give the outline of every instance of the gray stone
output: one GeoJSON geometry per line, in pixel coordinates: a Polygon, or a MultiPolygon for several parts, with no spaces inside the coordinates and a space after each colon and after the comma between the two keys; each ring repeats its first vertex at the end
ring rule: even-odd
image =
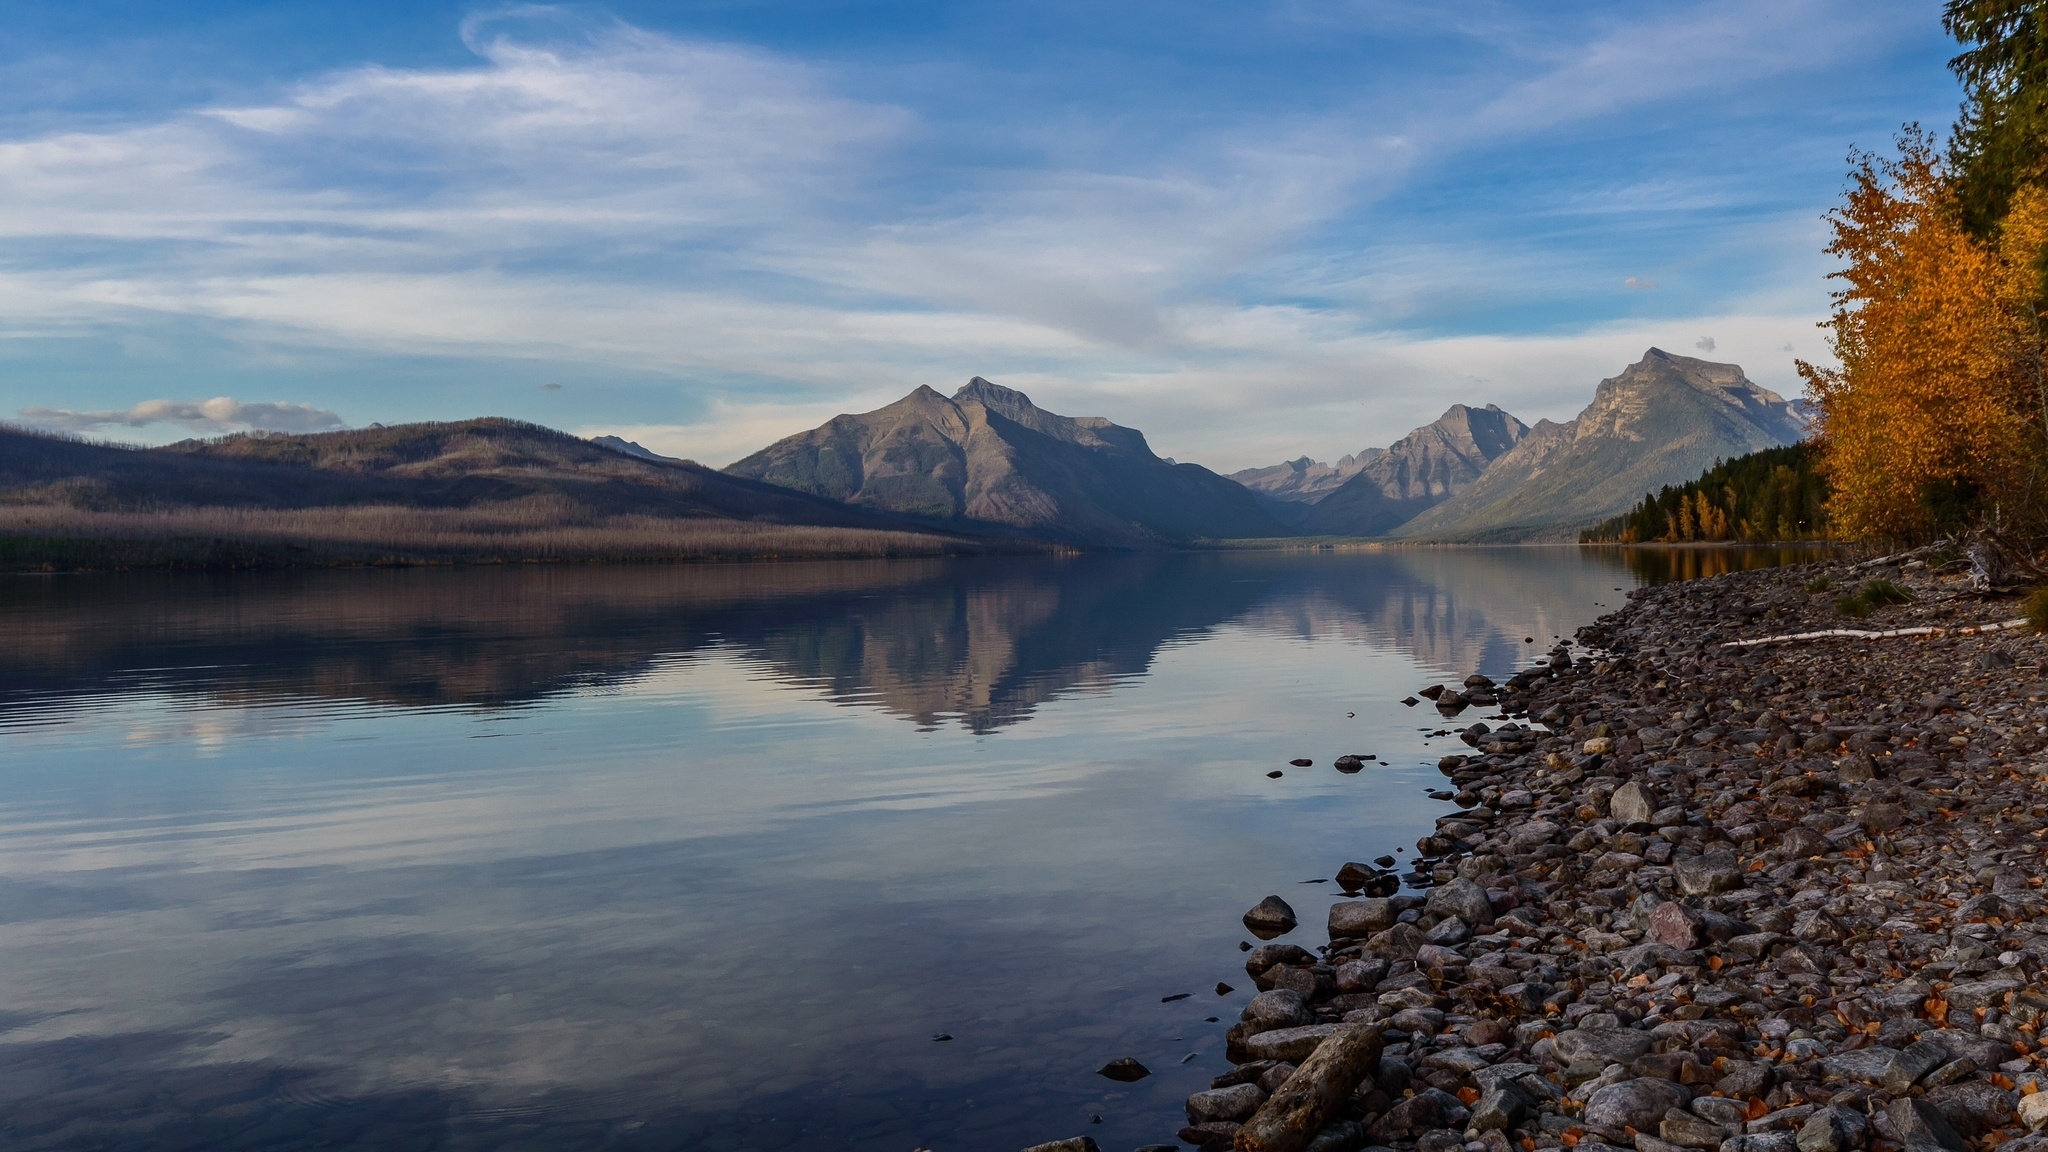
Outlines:
{"type": "Polygon", "coordinates": [[[1922,1035],[1922,1042],[1938,1046],[1944,1053],[1946,1058],[1958,1058],[1966,1056],[1976,1061],[1981,1068],[1995,1067],[2013,1058],[2015,1054],[2008,1041],[1999,1041],[1959,1029],[1930,1030],[1922,1035]]]}
{"type": "Polygon", "coordinates": [[[1394,923],[1395,913],[1389,900],[1377,898],[1339,902],[1331,906],[1328,918],[1328,930],[1331,939],[1352,938],[1363,938],[1386,929],[1394,923]]]}
{"type": "Polygon", "coordinates": [[[1682,1148],[1717,1149],[1724,1139],[1739,1133],[1739,1129],[1730,1130],[1722,1125],[1690,1113],[1673,1109],[1658,1123],[1658,1134],[1663,1141],[1682,1148]]]}
{"type": "Polygon", "coordinates": [[[1435,1007],[1438,997],[1426,986],[1407,986],[1380,993],[1376,1001],[1379,1007],[1397,1013],[1404,1010],[1435,1007]]]}
{"type": "Polygon", "coordinates": [[[1732,1137],[1720,1144],[1720,1152],[1798,1152],[1795,1133],[1789,1131],[1768,1131],[1732,1137]]]}
{"type": "Polygon", "coordinates": [[[2008,995],[2023,986],[2020,982],[2008,979],[1985,979],[1987,980],[1954,983],[1944,991],[1943,998],[1952,1009],[1969,1012],[1988,1007],[2002,1007],[2008,995]]]}
{"type": "Polygon", "coordinates": [[[1687,895],[1710,895],[1734,890],[1743,886],[1743,873],[1741,864],[1734,854],[1726,852],[1711,852],[1701,856],[1678,861],[1673,866],[1673,876],[1681,892],[1687,895]]]}
{"type": "Polygon", "coordinates": [[[1336,988],[1341,993],[1357,993],[1373,991],[1386,975],[1389,966],[1385,960],[1351,960],[1339,965],[1335,972],[1336,988]]]}
{"type": "Polygon", "coordinates": [[[1298,1064],[1307,1058],[1322,1041],[1337,1031],[1339,1026],[1334,1024],[1317,1025],[1277,1029],[1244,1038],[1244,1048],[1252,1059],[1281,1061],[1298,1064]]]}
{"type": "Polygon", "coordinates": [[[1281,1029],[1315,1024],[1315,1014],[1301,994],[1293,989],[1276,989],[1255,995],[1242,1011],[1241,1018],[1246,1026],[1247,1034],[1258,1034],[1281,1029]]]}
{"type": "Polygon", "coordinates": [[[1932,1089],[1954,1084],[1967,1078],[1979,1070],[1975,1059],[1966,1056],[1944,1064],[1922,1077],[1920,1082],[1924,1088],[1932,1089]]]}
{"type": "Polygon", "coordinates": [[[1715,1123],[1729,1126],[1739,1132],[1747,1119],[1747,1106],[1743,1101],[1726,1097],[1702,1096],[1692,1100],[1691,1109],[1695,1114],[1715,1123]]]}
{"type": "Polygon", "coordinates": [[[1388,1022],[1394,1027],[1417,1035],[1433,1036],[1441,1031],[1446,1015],[1435,1008],[1417,1007],[1404,1009],[1394,1013],[1388,1022]]]}
{"type": "Polygon", "coordinates": [[[1454,916],[1471,926],[1481,926],[1493,923],[1494,915],[1491,903],[1484,889],[1471,880],[1461,878],[1452,880],[1432,890],[1425,904],[1425,912],[1441,916],[1454,916]]]}
{"type": "Polygon", "coordinates": [[[1884,1111],[1893,1137],[1908,1152],[1969,1152],[1968,1146],[1960,1135],[1937,1108],[1923,1099],[1902,1098],[1891,1101],[1884,1111]]]}
{"type": "Polygon", "coordinates": [[[1794,1132],[1821,1106],[1813,1104],[1803,1104],[1775,1110],[1758,1119],[1746,1123],[1745,1131],[1752,1134],[1766,1132],[1794,1132]]]}
{"type": "Polygon", "coordinates": [[[1534,1103],[1512,1081],[1497,1084],[1484,1090],[1480,1098],[1473,1106],[1469,1120],[1470,1127],[1482,1132],[1511,1129],[1521,1123],[1534,1109],[1534,1103]]]}
{"type": "Polygon", "coordinates": [[[1424,1132],[1463,1127],[1471,1114],[1455,1097],[1436,1088],[1428,1088],[1396,1104],[1369,1127],[1370,1138],[1381,1143],[1410,1139],[1424,1132]]]}
{"type": "MultiPolygon", "coordinates": [[[[1425,933],[1425,938],[1433,945],[1448,947],[1463,943],[1471,939],[1473,934],[1471,927],[1461,917],[1451,916],[1440,921],[1425,933]]],[[[1418,949],[1418,962],[1421,958],[1422,949],[1418,949]]]]}
{"type": "MultiPolygon", "coordinates": [[[[1417,967],[1424,970],[1435,969],[1441,970],[1465,966],[1467,959],[1453,948],[1432,942],[1419,948],[1415,960],[1417,967]]],[[[1463,922],[1452,918],[1441,923],[1439,929],[1445,924],[1456,923],[1462,926],[1463,922]]],[[[1433,941],[1436,937],[1436,930],[1432,929],[1426,936],[1433,941]]]]}
{"type": "Polygon", "coordinates": [[[1527,1063],[1500,1063],[1477,1069],[1471,1072],[1471,1078],[1482,1091],[1488,1090],[1499,1084],[1513,1082],[1525,1076],[1541,1074],[1538,1065],[1527,1063]]]}
{"type": "Polygon", "coordinates": [[[1772,948],[1785,938],[1780,934],[1767,931],[1736,935],[1725,942],[1724,947],[1730,954],[1741,959],[1753,961],[1760,959],[1769,953],[1772,948]]]}
{"type": "Polygon", "coordinates": [[[1264,1102],[1269,1093],[1254,1084],[1240,1084],[1228,1088],[1204,1090],[1190,1095],[1186,1101],[1186,1111],[1191,1124],[1199,1124],[1215,1121],[1242,1121],[1251,1116],[1264,1102]]]}
{"type": "Polygon", "coordinates": [[[1744,1100],[1761,1096],[1771,1088],[1773,1080],[1772,1065],[1764,1062],[1729,1060],[1722,1068],[1723,1075],[1715,1083],[1714,1088],[1728,1097],[1744,1100]]]}
{"type": "Polygon", "coordinates": [[[1966,1138],[2009,1125],[2017,1119],[2017,1098],[2014,1093],[2000,1089],[1985,1081],[1971,1080],[1932,1089],[1923,1098],[1936,1107],[1957,1131],[1966,1138]]]}
{"type": "Polygon", "coordinates": [[[1203,1152],[1230,1152],[1243,1125],[1227,1121],[1215,1121],[1183,1127],[1177,1134],[1179,1139],[1185,1143],[1195,1146],[1203,1152]]]}
{"type": "Polygon", "coordinates": [[[1097,1143],[1090,1137],[1083,1136],[1034,1145],[1021,1151],[1023,1152],[1100,1152],[1097,1143]]]}
{"type": "Polygon", "coordinates": [[[1830,1076],[1882,1087],[1896,1095],[1901,1095],[1923,1076],[1945,1061],[1946,1055],[1938,1046],[1924,1042],[1918,1042],[1902,1050],[1879,1045],[1826,1057],[1821,1062],[1823,1070],[1830,1076]]]}
{"type": "Polygon", "coordinates": [[[1642,1077],[1606,1086],[1593,1093],[1586,1103],[1582,1118],[1589,1127],[1616,1130],[1631,1127],[1641,1130],[1654,1130],[1668,1110],[1682,1107],[1690,1101],[1690,1094],[1685,1088],[1671,1081],[1652,1077],[1642,1077]]]}
{"type": "Polygon", "coordinates": [[[1585,1061],[1596,1061],[1601,1064],[1629,1064],[1649,1051],[1654,1041],[1646,1034],[1632,1029],[1614,1028],[1589,1029],[1582,1027],[1558,1034],[1552,1041],[1554,1053],[1561,1064],[1570,1065],[1585,1061]]]}
{"type": "Polygon", "coordinates": [[[1847,1152],[1862,1147],[1866,1139],[1869,1125],[1866,1116],[1845,1107],[1831,1106],[1815,1112],[1799,1129],[1796,1138],[1799,1152],[1847,1152]]]}
{"type": "Polygon", "coordinates": [[[1632,781],[1615,790],[1609,801],[1609,817],[1624,825],[1650,822],[1656,808],[1651,798],[1639,783],[1632,781]]]}
{"type": "Polygon", "coordinates": [[[1297,926],[1298,921],[1294,910],[1279,895],[1270,895],[1243,915],[1244,925],[1255,934],[1279,935],[1290,931],[1297,926]]]}
{"type": "Polygon", "coordinates": [[[1450,1071],[1464,1077],[1489,1066],[1489,1062],[1485,1056],[1470,1048],[1452,1046],[1424,1057],[1420,1066],[1425,1069],[1440,1069],[1450,1071]]]}
{"type": "Polygon", "coordinates": [[[1420,947],[1428,942],[1423,933],[1412,924],[1399,923],[1367,939],[1364,946],[1368,953],[1390,959],[1413,959],[1420,947]]]}
{"type": "Polygon", "coordinates": [[[1250,1082],[1269,1094],[1276,1091],[1299,1069],[1294,1063],[1276,1062],[1255,1080],[1250,1082]]]}

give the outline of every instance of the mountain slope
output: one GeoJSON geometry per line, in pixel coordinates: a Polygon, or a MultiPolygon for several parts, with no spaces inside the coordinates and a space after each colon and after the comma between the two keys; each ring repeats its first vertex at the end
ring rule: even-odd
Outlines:
{"type": "Polygon", "coordinates": [[[1196,465],[1169,463],[1153,454],[1141,433],[1100,418],[1070,418],[1039,409],[1023,394],[976,377],[950,399],[925,386],[873,413],[838,416],[817,429],[786,438],[728,467],[727,473],[865,507],[969,526],[997,525],[1049,539],[1096,546],[1140,547],[1205,539],[1284,535],[1286,531],[1247,489],[1196,465]]]}
{"type": "Polygon", "coordinates": [[[1738,366],[1677,356],[1652,347],[1640,361],[1599,385],[1593,402],[1569,423],[1541,422],[1467,488],[1397,528],[1395,536],[1455,540],[1512,540],[1564,535],[1630,508],[1644,493],[1692,479],[1719,460],[1798,441],[1806,425],[1796,406],[1748,381],[1738,366]]]}
{"type": "Polygon", "coordinates": [[[1461,404],[1453,406],[1435,422],[1416,429],[1369,462],[1359,473],[1314,504],[1296,523],[1301,530],[1320,535],[1380,535],[1392,531],[1425,510],[1448,499],[1477,481],[1491,464],[1518,444],[1529,430],[1522,422],[1492,404],[1477,410],[1461,404]]]}
{"type": "Polygon", "coordinates": [[[731,476],[693,463],[638,458],[553,430],[500,418],[303,435],[251,434],[138,450],[0,428],[0,537],[11,537],[8,563],[30,562],[21,540],[127,541],[121,548],[60,548],[50,556],[101,556],[108,565],[187,563],[263,564],[532,558],[641,559],[727,556],[875,554],[982,547],[902,518],[731,476]]]}

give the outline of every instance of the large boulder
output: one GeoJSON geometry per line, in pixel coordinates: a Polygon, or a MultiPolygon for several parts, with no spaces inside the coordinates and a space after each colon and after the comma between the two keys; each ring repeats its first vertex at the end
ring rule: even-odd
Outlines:
{"type": "Polygon", "coordinates": [[[1633,1128],[1644,1131],[1655,1131],[1667,1110],[1684,1106],[1690,1099],[1690,1092],[1679,1084],[1655,1077],[1641,1077],[1605,1086],[1594,1093],[1587,1101],[1581,1118],[1587,1126],[1599,1129],[1618,1130],[1633,1128]]]}
{"type": "Polygon", "coordinates": [[[1333,1023],[1277,1029],[1244,1037],[1244,1049],[1253,1060],[1270,1060],[1298,1065],[1310,1055],[1320,1043],[1334,1033],[1341,1026],[1333,1023]]]}
{"type": "Polygon", "coordinates": [[[1432,890],[1425,901],[1425,913],[1446,917],[1455,917],[1471,927],[1491,924],[1494,919],[1492,904],[1485,890],[1472,880],[1457,877],[1432,890]]]}
{"type": "Polygon", "coordinates": [[[1289,904],[1277,895],[1270,895],[1243,915],[1243,921],[1248,930],[1265,938],[1286,933],[1294,929],[1298,922],[1296,914],[1289,904]]]}
{"type": "Polygon", "coordinates": [[[1277,988],[1255,995],[1244,1009],[1241,1018],[1246,1027],[1246,1035],[1254,1035],[1279,1029],[1300,1027],[1315,1024],[1315,1014],[1301,993],[1292,989],[1277,988]]]}
{"type": "Polygon", "coordinates": [[[1612,1064],[1628,1065],[1650,1051],[1654,1041],[1647,1033],[1625,1028],[1581,1028],[1557,1034],[1552,1041],[1552,1049],[1561,1064],[1568,1065],[1594,1060],[1603,1065],[1612,1064]]]}
{"type": "Polygon", "coordinates": [[[1328,918],[1328,930],[1331,939],[1352,938],[1364,938],[1391,927],[1396,914],[1389,900],[1381,898],[1359,900],[1339,902],[1331,906],[1328,918]]]}

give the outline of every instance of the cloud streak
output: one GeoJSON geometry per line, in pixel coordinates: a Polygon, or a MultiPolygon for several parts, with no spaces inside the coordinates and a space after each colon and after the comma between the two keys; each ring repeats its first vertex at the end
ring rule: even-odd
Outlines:
{"type": "Polygon", "coordinates": [[[22,421],[36,427],[81,433],[118,428],[140,429],[160,425],[171,425],[207,434],[262,430],[306,433],[337,430],[347,426],[336,413],[307,404],[264,402],[245,403],[226,396],[193,402],[152,399],[118,411],[83,411],[33,406],[20,409],[17,414],[22,421]]]}
{"type": "MultiPolygon", "coordinates": [[[[663,449],[722,463],[740,454],[738,431],[794,430],[818,411],[866,408],[924,382],[947,388],[975,373],[1031,383],[1044,401],[1146,428],[1163,451],[1226,468],[1261,462],[1270,445],[1334,456],[1458,398],[1545,416],[1552,385],[1512,365],[1497,373],[1443,359],[1473,333],[1608,351],[1614,330],[1694,332],[1717,315],[1751,315],[1781,343],[1825,302],[1815,265],[1774,240],[1809,231],[1819,203],[1785,214],[1726,168],[1584,179],[1513,208],[1433,190],[1469,164],[1527,167],[1515,152],[1607,130],[1631,109],[1701,101],[1824,69],[1889,41],[1909,5],[1745,4],[1606,17],[1540,33],[1476,9],[1450,35],[1485,66],[1379,80],[1344,98],[1201,111],[1176,128],[1145,128],[1113,108],[1082,108],[1068,131],[1025,114],[951,122],[942,101],[857,80],[856,69],[606,22],[536,32],[536,8],[465,25],[472,65],[346,68],[260,101],[172,112],[122,128],[61,131],[0,141],[0,340],[115,340],[141,322],[187,324],[229,342],[438,361],[464,385],[439,395],[374,379],[309,400],[386,420],[495,412],[587,427],[669,429],[663,449]],[[634,394],[578,385],[573,413],[537,382],[571,372],[662,380],[634,394]],[[1641,230],[1711,217],[1705,240],[1648,251],[1641,230]],[[1635,230],[1616,254],[1588,238],[1594,216],[1635,230]],[[477,383],[524,362],[544,374],[496,390],[477,383]],[[1476,375],[1500,382],[1493,395],[1448,394],[1476,375]],[[1183,414],[1229,415],[1206,430],[1183,414]]],[[[38,409],[54,427],[132,427],[130,396],[99,399],[107,411],[38,409]]],[[[1575,367],[1585,384],[1620,367],[1587,355],[1575,367]]],[[[19,378],[0,383],[0,402],[33,403],[19,378]]],[[[1776,352],[1751,373],[1786,384],[1776,352]]]]}

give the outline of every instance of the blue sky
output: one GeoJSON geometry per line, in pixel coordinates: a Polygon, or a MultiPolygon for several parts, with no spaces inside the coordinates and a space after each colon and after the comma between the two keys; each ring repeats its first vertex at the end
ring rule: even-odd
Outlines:
{"type": "Polygon", "coordinates": [[[0,416],[150,443],[250,426],[308,428],[501,413],[721,463],[838,412],[873,408],[925,383],[949,392],[976,373],[1026,390],[1048,408],[1142,427],[1158,451],[1224,470],[1387,443],[1452,402],[1498,403],[1526,419],[1568,417],[1648,345],[1742,364],[1759,384],[1794,393],[1793,357],[1824,358],[1825,226],[1852,145],[1880,148],[1906,120],[1946,127],[1957,101],[1935,3],[1825,0],[1547,4],[723,2],[491,7],[435,3],[73,2],[13,4],[0,35],[0,416]]]}

